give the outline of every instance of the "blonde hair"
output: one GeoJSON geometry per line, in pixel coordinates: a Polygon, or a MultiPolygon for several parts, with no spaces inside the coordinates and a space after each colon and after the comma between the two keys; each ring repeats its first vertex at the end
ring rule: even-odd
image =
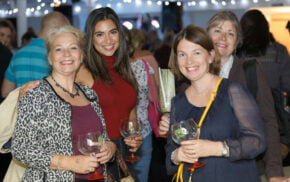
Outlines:
{"type": "Polygon", "coordinates": [[[214,14],[211,18],[207,23],[207,30],[209,33],[210,29],[211,29],[218,26],[221,23],[225,21],[230,21],[233,25],[235,29],[237,34],[237,38],[235,46],[236,48],[240,46],[242,43],[242,32],[240,24],[236,15],[231,11],[227,10],[217,12],[215,15],[214,14]]]}
{"type": "Polygon", "coordinates": [[[131,40],[132,44],[135,50],[142,49],[143,46],[145,42],[145,36],[143,32],[141,30],[137,29],[132,29],[130,30],[131,40]]]}
{"type": "Polygon", "coordinates": [[[73,34],[76,38],[78,44],[83,54],[84,48],[84,36],[82,32],[75,28],[69,25],[65,25],[67,26],[63,26],[56,28],[54,28],[50,29],[47,35],[46,44],[46,46],[48,53],[50,52],[52,43],[53,42],[53,38],[57,35],[63,33],[69,33],[73,34]]]}

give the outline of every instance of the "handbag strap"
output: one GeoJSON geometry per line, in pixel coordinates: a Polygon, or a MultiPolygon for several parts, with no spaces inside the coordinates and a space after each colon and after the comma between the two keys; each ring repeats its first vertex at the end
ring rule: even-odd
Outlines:
{"type": "Polygon", "coordinates": [[[156,99],[155,92],[153,88],[154,88],[152,78],[151,80],[151,76],[149,70],[148,63],[144,60],[142,58],[142,62],[144,63],[147,74],[149,89],[149,91],[151,95],[152,99],[154,103],[155,106],[156,104],[156,99]]]}
{"type": "Polygon", "coordinates": [[[257,95],[258,85],[257,76],[256,67],[257,61],[254,59],[250,59],[252,60],[248,60],[243,63],[243,68],[245,73],[247,86],[248,89],[254,97],[256,99],[257,99],[257,95]]]}

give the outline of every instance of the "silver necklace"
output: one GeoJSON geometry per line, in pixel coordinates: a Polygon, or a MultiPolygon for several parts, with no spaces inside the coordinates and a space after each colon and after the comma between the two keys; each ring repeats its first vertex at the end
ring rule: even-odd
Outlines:
{"type": "Polygon", "coordinates": [[[50,75],[52,79],[55,83],[56,86],[62,89],[65,93],[69,94],[70,97],[73,98],[77,96],[81,96],[79,94],[79,88],[78,90],[77,86],[74,85],[75,89],[76,89],[76,93],[74,94],[70,92],[59,84],[54,78],[52,75],[50,75]]]}

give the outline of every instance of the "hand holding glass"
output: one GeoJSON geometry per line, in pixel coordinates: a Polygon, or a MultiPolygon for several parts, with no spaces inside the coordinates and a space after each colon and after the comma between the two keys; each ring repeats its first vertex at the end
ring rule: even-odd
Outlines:
{"type": "MultiPolygon", "coordinates": [[[[200,132],[198,127],[193,118],[185,120],[179,122],[173,123],[171,127],[172,138],[175,143],[179,144],[183,141],[188,140],[194,140],[199,139],[199,136],[200,132]]],[[[189,168],[187,169],[193,172],[195,169],[201,167],[205,165],[205,163],[194,162],[192,166],[189,168]]]]}
{"type": "MultiPolygon", "coordinates": [[[[121,122],[120,131],[121,135],[125,138],[127,139],[134,140],[136,136],[140,136],[141,135],[142,127],[142,123],[138,120],[122,120],[121,122]]],[[[133,151],[131,154],[131,155],[125,158],[125,161],[130,162],[136,162],[140,160],[140,157],[134,155],[133,151]]]]}
{"type": "MultiPolygon", "coordinates": [[[[78,136],[78,148],[79,150],[82,154],[87,156],[94,155],[97,153],[99,153],[102,146],[104,142],[101,132],[92,132],[88,133],[81,135],[78,136]]],[[[105,176],[98,174],[97,170],[95,168],[94,175],[87,180],[105,179],[105,176]]]]}

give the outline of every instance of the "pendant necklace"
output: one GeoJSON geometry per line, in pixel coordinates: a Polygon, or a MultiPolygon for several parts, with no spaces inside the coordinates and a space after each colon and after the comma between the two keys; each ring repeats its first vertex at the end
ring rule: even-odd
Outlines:
{"type": "Polygon", "coordinates": [[[69,94],[70,97],[73,98],[77,96],[81,96],[79,94],[79,88],[78,90],[77,86],[75,86],[76,92],[75,94],[74,94],[70,92],[59,84],[54,78],[52,75],[50,75],[52,79],[55,83],[56,86],[62,89],[62,90],[68,94],[69,94]]]}

